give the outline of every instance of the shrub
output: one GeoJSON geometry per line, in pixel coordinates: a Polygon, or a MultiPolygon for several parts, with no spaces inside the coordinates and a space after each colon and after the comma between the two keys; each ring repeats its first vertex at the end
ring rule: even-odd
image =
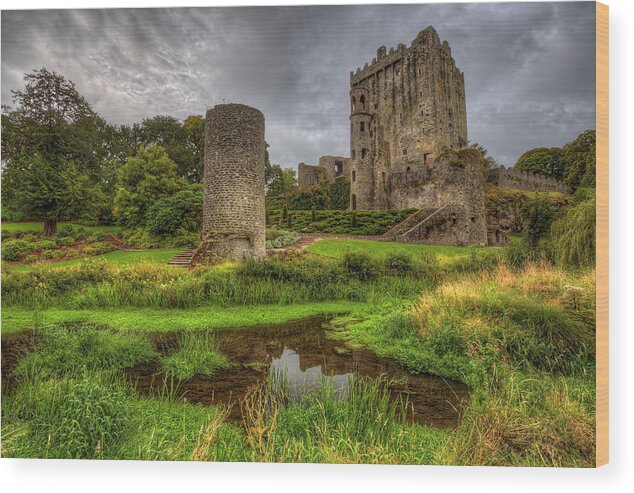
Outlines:
{"type": "Polygon", "coordinates": [[[10,239],[2,242],[2,256],[3,260],[10,261],[14,261],[21,260],[28,252],[32,250],[32,243],[26,240],[14,239],[10,239]]]}
{"type": "Polygon", "coordinates": [[[376,279],[379,274],[379,269],[377,263],[371,256],[364,252],[348,252],[344,254],[342,261],[344,266],[348,272],[362,281],[370,281],[376,279]]]}
{"type": "Polygon", "coordinates": [[[34,243],[33,242],[32,249],[35,250],[49,250],[57,248],[57,244],[55,241],[51,240],[41,240],[34,243]]]}
{"type": "Polygon", "coordinates": [[[42,258],[45,259],[59,259],[63,257],[63,253],[59,250],[46,250],[42,252],[42,258]]]}
{"type": "Polygon", "coordinates": [[[173,195],[159,199],[150,206],[145,215],[145,227],[149,233],[162,238],[175,235],[179,231],[198,233],[202,226],[202,214],[203,192],[201,184],[194,185],[190,185],[185,189],[173,195]]]}
{"type": "Polygon", "coordinates": [[[266,249],[277,248],[282,248],[293,244],[297,242],[299,238],[299,233],[293,231],[283,230],[267,230],[266,235],[267,239],[266,244],[266,249]]]}
{"type": "Polygon", "coordinates": [[[59,247],[69,246],[73,245],[75,243],[75,239],[71,236],[56,236],[55,241],[56,245],[61,246],[59,247]]]}
{"type": "Polygon", "coordinates": [[[24,262],[29,263],[34,263],[38,261],[39,260],[37,255],[33,254],[27,254],[24,258],[24,262]]]}
{"type": "Polygon", "coordinates": [[[537,194],[536,196],[528,200],[523,208],[524,234],[527,244],[531,247],[536,247],[541,239],[548,235],[552,223],[556,217],[557,211],[556,207],[542,194],[537,194]]]}
{"type": "Polygon", "coordinates": [[[587,268],[595,266],[596,236],[596,200],[591,198],[568,209],[562,217],[553,223],[551,230],[551,247],[555,263],[565,268],[587,268]]]}
{"type": "Polygon", "coordinates": [[[384,261],[385,267],[389,272],[400,273],[400,274],[412,271],[413,269],[413,261],[412,257],[408,254],[403,252],[393,252],[388,254],[384,261]]]}

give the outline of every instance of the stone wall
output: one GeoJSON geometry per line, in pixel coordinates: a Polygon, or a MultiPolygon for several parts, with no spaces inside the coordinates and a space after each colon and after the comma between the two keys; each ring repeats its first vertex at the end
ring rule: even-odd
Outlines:
{"type": "Polygon", "coordinates": [[[468,143],[464,79],[464,74],[458,69],[447,42],[441,42],[436,31],[430,26],[417,35],[409,48],[400,43],[396,49],[379,48],[375,60],[350,75],[351,88],[364,87],[368,90],[368,109],[373,119],[370,131],[373,142],[373,158],[379,160],[378,151],[382,144],[387,143],[387,154],[380,159],[389,163],[388,167],[400,165],[405,156],[417,156],[422,159],[425,155],[438,155],[446,149],[463,147],[468,143]]]}
{"type": "Polygon", "coordinates": [[[298,168],[298,187],[303,188],[323,183],[334,183],[337,178],[341,176],[349,178],[350,174],[350,158],[339,156],[322,156],[319,160],[319,165],[311,165],[304,163],[299,163],[298,168]]]}
{"type": "Polygon", "coordinates": [[[223,259],[241,260],[248,258],[265,256],[265,163],[264,115],[258,110],[241,104],[221,104],[207,111],[205,134],[203,224],[203,241],[194,255],[194,262],[213,262],[223,259]]]}
{"type": "Polygon", "coordinates": [[[555,179],[536,174],[501,167],[490,170],[487,177],[487,182],[494,184],[501,188],[506,188],[537,192],[551,192],[570,193],[569,187],[564,183],[555,179]]]}
{"type": "MultiPolygon", "coordinates": [[[[461,206],[463,210],[452,225],[464,231],[451,234],[460,239],[460,244],[487,245],[484,193],[484,177],[483,164],[479,153],[468,149],[443,153],[430,165],[406,165],[392,171],[389,180],[389,207],[393,209],[415,208],[420,209],[439,209],[445,206],[461,206]]],[[[452,214],[458,209],[452,208],[452,214]]]]}

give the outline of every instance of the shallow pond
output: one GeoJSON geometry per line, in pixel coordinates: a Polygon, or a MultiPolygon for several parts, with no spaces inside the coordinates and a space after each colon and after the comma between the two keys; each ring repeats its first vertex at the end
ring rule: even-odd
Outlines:
{"type": "MultiPolygon", "coordinates": [[[[240,402],[249,387],[275,374],[284,376],[290,396],[297,398],[326,382],[333,386],[337,394],[345,396],[352,374],[375,378],[382,376],[389,382],[388,387],[393,398],[406,398],[408,403],[407,421],[444,428],[457,426],[465,399],[470,391],[464,384],[428,375],[409,375],[393,362],[379,357],[367,349],[348,349],[344,343],[328,338],[323,319],[313,319],[272,327],[257,327],[216,331],[219,348],[229,359],[232,364],[231,368],[218,370],[211,376],[198,376],[179,383],[176,388],[176,394],[191,403],[214,404],[233,404],[229,418],[237,422],[241,419],[240,402]]],[[[163,386],[163,377],[155,365],[143,365],[127,371],[141,393],[148,395],[163,386]]],[[[172,333],[153,337],[157,348],[165,355],[178,349],[180,334],[172,333]]]]}

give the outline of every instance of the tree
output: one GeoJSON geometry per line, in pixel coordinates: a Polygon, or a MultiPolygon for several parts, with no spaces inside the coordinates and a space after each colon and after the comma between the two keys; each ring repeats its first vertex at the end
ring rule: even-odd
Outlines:
{"type": "Polygon", "coordinates": [[[180,232],[199,232],[202,226],[203,188],[201,184],[191,184],[182,190],[172,195],[164,197],[154,202],[148,209],[145,216],[145,225],[147,230],[153,235],[159,237],[166,237],[173,236],[180,232]]]}
{"type": "Polygon", "coordinates": [[[37,154],[31,157],[23,157],[21,161],[6,169],[3,174],[3,198],[12,210],[19,211],[27,217],[38,218],[44,222],[44,235],[53,236],[57,230],[57,222],[63,220],[72,220],[88,216],[93,211],[102,206],[104,199],[102,192],[86,172],[81,173],[73,162],[60,163],[49,160],[37,154]]]}
{"type": "Polygon", "coordinates": [[[177,165],[177,174],[191,182],[196,183],[202,181],[204,146],[204,134],[205,122],[201,115],[192,115],[186,118],[183,123],[171,116],[158,115],[151,118],[143,120],[140,125],[135,125],[133,133],[142,145],[148,146],[154,144],[159,144],[165,149],[170,158],[177,165]]]}
{"type": "Polygon", "coordinates": [[[581,134],[574,140],[564,145],[563,150],[564,159],[566,163],[566,168],[563,177],[564,181],[575,191],[578,187],[595,187],[596,183],[596,134],[595,130],[587,130],[581,134]]]}
{"type": "Polygon", "coordinates": [[[153,144],[148,149],[140,148],[135,156],[129,158],[119,170],[114,202],[113,215],[119,224],[129,227],[141,226],[144,222],[146,212],[154,202],[161,198],[174,194],[185,187],[186,181],[178,176],[176,164],[169,157],[165,149],[159,145],[153,144]]]}
{"type": "Polygon", "coordinates": [[[566,164],[563,152],[561,148],[542,148],[533,149],[526,152],[522,155],[514,165],[514,169],[541,175],[555,179],[562,180],[566,164]]]}
{"type": "Polygon", "coordinates": [[[281,196],[297,187],[296,171],[291,168],[283,168],[277,164],[273,164],[269,166],[267,185],[267,196],[272,197],[281,196]]]}
{"type": "Polygon", "coordinates": [[[54,234],[57,221],[64,219],[78,219],[72,213],[84,213],[95,208],[86,208],[82,200],[88,193],[102,198],[102,193],[94,185],[100,180],[101,166],[105,152],[100,144],[106,124],[92,109],[87,101],[78,93],[73,82],[52,71],[42,68],[24,76],[25,85],[24,89],[12,91],[14,109],[3,107],[2,126],[3,176],[6,206],[11,209],[22,211],[31,218],[44,220],[46,235],[54,234]],[[65,201],[79,200],[79,208],[73,204],[62,205],[59,198],[66,193],[65,201]],[[47,203],[50,210],[43,208],[47,203]],[[85,190],[77,190],[80,185],[85,190]]]}

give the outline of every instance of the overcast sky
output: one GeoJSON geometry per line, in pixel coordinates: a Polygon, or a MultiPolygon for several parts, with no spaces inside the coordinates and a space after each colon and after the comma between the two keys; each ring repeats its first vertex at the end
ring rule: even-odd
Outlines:
{"type": "Polygon", "coordinates": [[[458,66],[465,74],[469,139],[485,146],[502,164],[511,165],[525,150],[539,146],[559,146],[595,124],[595,51],[594,2],[555,3],[387,5],[353,6],[177,9],[2,11],[2,104],[12,104],[10,90],[22,87],[23,74],[41,66],[60,73],[72,81],[100,115],[112,123],[133,123],[160,113],[183,118],[190,114],[204,114],[207,108],[224,101],[248,104],[264,112],[272,162],[294,167],[299,162],[315,163],[324,154],[348,155],[348,108],[349,72],[372,60],[379,45],[394,46],[401,42],[409,46],[419,31],[432,24],[442,40],[448,40],[458,66]]]}

